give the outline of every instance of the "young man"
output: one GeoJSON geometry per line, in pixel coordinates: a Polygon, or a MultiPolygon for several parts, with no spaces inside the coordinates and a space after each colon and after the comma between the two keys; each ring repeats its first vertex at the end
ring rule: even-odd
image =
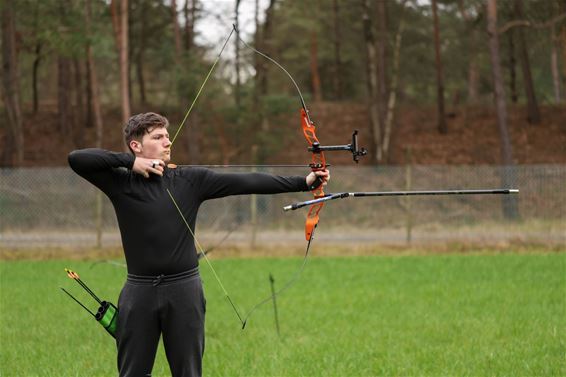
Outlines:
{"type": "Polygon", "coordinates": [[[131,116],[124,130],[125,141],[132,153],[119,153],[96,149],[77,150],[69,154],[69,164],[74,171],[104,192],[111,199],[118,220],[128,271],[127,280],[121,292],[118,302],[119,313],[116,337],[118,352],[118,367],[120,376],[150,376],[161,333],[172,376],[201,376],[204,338],[205,300],[198,270],[198,260],[193,239],[166,190],[170,191],[193,230],[200,205],[206,200],[241,194],[271,194],[287,192],[307,191],[322,182],[326,184],[330,176],[327,170],[309,174],[305,177],[284,177],[258,173],[217,173],[209,169],[192,167],[171,169],[166,166],[171,158],[171,144],[167,130],[168,122],[166,118],[153,112],[131,116]]]}

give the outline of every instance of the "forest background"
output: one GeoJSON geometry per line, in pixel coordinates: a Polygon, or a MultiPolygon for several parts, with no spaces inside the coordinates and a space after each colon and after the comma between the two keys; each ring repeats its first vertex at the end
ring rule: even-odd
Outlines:
{"type": "MultiPolygon", "coordinates": [[[[162,0],[119,1],[25,0],[2,2],[2,118],[0,158],[1,166],[65,166],[67,152],[76,148],[99,146],[122,151],[121,130],[129,115],[149,111],[161,112],[171,120],[171,133],[175,133],[233,25],[245,18],[249,21],[234,34],[189,118],[173,157],[177,163],[305,163],[304,139],[300,136],[298,94],[288,77],[276,66],[244,46],[238,37],[277,60],[290,72],[302,90],[322,144],[345,144],[354,129],[360,129],[361,143],[371,151],[364,164],[402,164],[409,161],[419,164],[500,164],[565,163],[564,89],[566,80],[566,0],[387,0],[249,1],[242,16],[242,1],[162,0]],[[199,36],[199,29],[214,27],[218,40],[208,41],[199,36]]],[[[332,154],[332,164],[348,164],[348,155],[332,154]]]]}

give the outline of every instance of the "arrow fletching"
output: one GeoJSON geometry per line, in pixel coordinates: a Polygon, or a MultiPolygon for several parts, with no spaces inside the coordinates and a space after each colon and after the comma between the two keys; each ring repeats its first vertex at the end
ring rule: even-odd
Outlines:
{"type": "Polygon", "coordinates": [[[69,269],[65,268],[65,272],[66,272],[68,277],[75,280],[79,280],[80,279],[79,275],[75,272],[69,269]]]}

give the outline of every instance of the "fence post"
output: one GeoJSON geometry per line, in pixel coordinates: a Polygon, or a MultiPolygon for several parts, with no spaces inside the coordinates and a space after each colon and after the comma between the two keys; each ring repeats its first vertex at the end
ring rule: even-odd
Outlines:
{"type": "MultiPolygon", "coordinates": [[[[252,194],[250,198],[250,212],[251,232],[250,249],[254,249],[256,245],[257,229],[257,194],[252,194]]],[[[252,155],[252,160],[255,165],[257,162],[257,152],[258,148],[257,145],[253,145],[251,149],[252,155]]],[[[253,172],[257,171],[256,167],[253,167],[252,170],[253,172]]]]}
{"type": "MultiPolygon", "coordinates": [[[[411,207],[411,198],[407,196],[402,198],[402,205],[405,210],[406,220],[406,241],[407,245],[410,245],[412,240],[412,227],[413,223],[411,207]]],[[[409,192],[412,188],[412,151],[410,146],[405,148],[405,190],[409,192]]]]}
{"type": "Polygon", "coordinates": [[[103,213],[103,208],[102,193],[100,190],[96,190],[95,203],[95,217],[96,239],[96,248],[98,249],[102,248],[102,229],[103,221],[102,217],[103,213]]]}

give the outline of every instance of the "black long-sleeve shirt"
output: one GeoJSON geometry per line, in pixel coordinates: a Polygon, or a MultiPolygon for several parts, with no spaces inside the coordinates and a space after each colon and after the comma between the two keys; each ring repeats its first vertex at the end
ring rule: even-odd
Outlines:
{"type": "Polygon", "coordinates": [[[190,226],[194,231],[199,206],[206,200],[232,195],[249,194],[273,194],[286,192],[309,191],[304,178],[299,176],[283,177],[260,173],[217,173],[209,169],[192,167],[188,168],[164,169],[163,177],[153,174],[146,178],[131,171],[135,158],[132,154],[112,152],[99,149],[84,149],[71,152],[68,157],[69,164],[74,171],[104,192],[109,198],[114,206],[119,226],[128,269],[131,274],[152,276],[174,274],[196,267],[198,260],[193,238],[182,219],[166,190],[170,191],[190,226]]]}

